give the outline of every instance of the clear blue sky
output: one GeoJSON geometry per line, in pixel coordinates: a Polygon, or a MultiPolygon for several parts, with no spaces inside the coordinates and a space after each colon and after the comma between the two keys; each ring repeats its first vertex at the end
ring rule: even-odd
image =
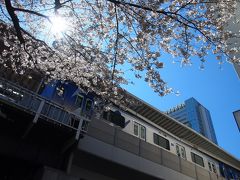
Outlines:
{"type": "Polygon", "coordinates": [[[196,59],[193,60],[193,66],[181,67],[179,63],[172,63],[173,59],[170,57],[163,57],[165,58],[164,62],[165,66],[161,71],[162,78],[167,82],[170,87],[174,88],[175,91],[180,90],[180,96],[178,96],[171,94],[164,97],[161,97],[154,93],[150,87],[142,80],[135,80],[135,85],[125,87],[128,91],[162,111],[164,111],[174,106],[183,102],[192,96],[210,111],[213,123],[219,146],[220,146],[229,153],[240,159],[240,133],[232,113],[234,111],[240,109],[240,79],[238,79],[237,75],[231,63],[225,62],[222,66],[222,70],[219,69],[218,61],[212,56],[210,54],[205,63],[205,70],[199,70],[200,61],[196,59]]]}

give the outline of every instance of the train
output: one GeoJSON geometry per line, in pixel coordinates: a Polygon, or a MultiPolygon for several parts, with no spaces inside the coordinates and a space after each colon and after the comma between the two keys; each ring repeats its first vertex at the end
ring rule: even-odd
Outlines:
{"type": "MultiPolygon", "coordinates": [[[[153,125],[146,122],[136,115],[131,114],[125,111],[121,111],[121,116],[127,120],[127,124],[122,130],[139,138],[142,140],[159,147],[174,154],[203,168],[212,173],[214,173],[219,177],[221,176],[227,179],[231,179],[238,180],[240,179],[240,171],[224,163],[219,161],[200,151],[196,148],[190,144],[179,138],[171,134],[157,125],[153,126],[153,125]]],[[[103,118],[107,121],[111,123],[115,121],[109,119],[103,118]]],[[[119,111],[118,109],[115,110],[119,111]]]]}
{"type": "MultiPolygon", "coordinates": [[[[142,140],[147,142],[172,153],[203,168],[212,173],[215,173],[217,177],[224,177],[225,179],[229,179],[240,180],[240,171],[234,168],[229,165],[219,161],[204,153],[200,151],[196,148],[190,144],[179,138],[171,134],[162,128],[157,125],[150,124],[139,117],[128,112],[120,109],[116,107],[112,106],[111,110],[105,111],[100,115],[102,120],[109,124],[113,126],[118,126],[123,131],[141,139],[142,140]]],[[[94,114],[94,94],[90,93],[86,94],[72,82],[55,80],[50,83],[45,85],[41,90],[40,95],[63,106],[72,112],[78,115],[86,115],[90,117],[94,114]]]]}
{"type": "Polygon", "coordinates": [[[66,81],[54,80],[47,84],[43,84],[39,93],[40,95],[49,100],[53,101],[58,104],[62,106],[67,110],[77,115],[82,115],[86,116],[91,117],[93,113],[94,101],[94,94],[92,93],[84,93],[81,89],[76,86],[76,84],[70,81],[66,81]]]}

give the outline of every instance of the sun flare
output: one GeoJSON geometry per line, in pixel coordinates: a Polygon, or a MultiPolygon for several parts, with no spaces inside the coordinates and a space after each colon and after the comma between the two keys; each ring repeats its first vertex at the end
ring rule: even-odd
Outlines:
{"type": "Polygon", "coordinates": [[[55,35],[59,35],[64,32],[67,28],[67,24],[64,18],[59,16],[54,16],[50,18],[51,22],[51,32],[55,35]]]}

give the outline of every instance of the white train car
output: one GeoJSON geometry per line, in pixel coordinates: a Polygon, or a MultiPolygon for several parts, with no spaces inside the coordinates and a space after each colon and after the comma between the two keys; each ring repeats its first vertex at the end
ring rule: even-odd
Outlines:
{"type": "MultiPolygon", "coordinates": [[[[156,146],[172,153],[176,155],[205,169],[220,176],[219,163],[218,161],[206,154],[198,150],[196,146],[177,137],[165,130],[159,126],[146,120],[142,119],[136,115],[131,114],[128,112],[122,111],[116,108],[112,108],[112,112],[117,111],[120,116],[124,117],[125,122],[125,126],[121,128],[123,131],[128,133],[156,146]]],[[[114,125],[114,123],[111,124],[114,125]]]]}

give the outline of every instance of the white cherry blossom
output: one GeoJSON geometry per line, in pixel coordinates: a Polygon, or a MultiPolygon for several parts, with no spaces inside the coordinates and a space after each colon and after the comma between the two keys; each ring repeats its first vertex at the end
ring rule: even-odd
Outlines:
{"type": "Polygon", "coordinates": [[[195,56],[199,58],[202,68],[208,53],[212,50],[218,59],[226,58],[229,62],[240,63],[239,59],[229,54],[239,52],[239,47],[228,48],[227,39],[240,36],[224,29],[228,21],[234,14],[237,0],[215,0],[211,1],[199,0],[173,0],[169,1],[135,0],[58,0],[40,1],[0,0],[0,65],[14,69],[17,73],[23,73],[28,69],[38,70],[47,79],[54,79],[71,80],[88,92],[93,91],[100,97],[107,101],[112,100],[119,102],[124,101],[121,85],[131,83],[132,79],[125,78],[123,67],[128,69],[138,78],[144,79],[153,89],[157,93],[162,96],[173,92],[164,81],[161,76],[161,70],[164,66],[166,59],[162,59],[162,54],[169,53],[178,59],[173,62],[179,61],[182,65],[191,65],[191,58],[195,56]],[[52,15],[63,17],[68,27],[61,27],[61,38],[57,38],[51,30],[54,24],[52,15]]]}

